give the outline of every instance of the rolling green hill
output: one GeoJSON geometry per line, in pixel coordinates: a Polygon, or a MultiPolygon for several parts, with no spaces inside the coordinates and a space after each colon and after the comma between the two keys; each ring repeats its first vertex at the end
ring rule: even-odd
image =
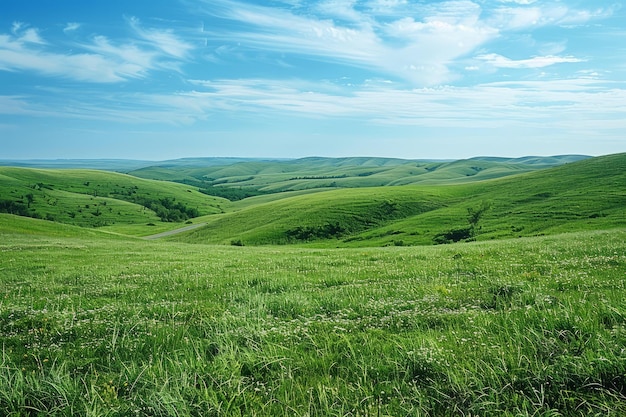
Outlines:
{"type": "Polygon", "coordinates": [[[389,158],[354,157],[346,158],[331,158],[313,157],[281,161],[240,161],[233,164],[204,166],[193,164],[165,163],[132,171],[129,174],[144,178],[168,180],[190,184],[204,189],[208,193],[222,195],[225,189],[247,190],[252,195],[256,193],[269,193],[318,188],[347,188],[415,184],[442,184],[462,182],[472,182],[538,170],[587,158],[583,156],[570,155],[552,157],[498,158],[479,157],[466,160],[448,161],[409,160],[389,158]]]}
{"type": "Polygon", "coordinates": [[[334,239],[352,235],[398,220],[439,208],[452,197],[443,190],[416,189],[412,187],[376,187],[326,191],[315,193],[302,194],[262,204],[249,206],[241,210],[210,218],[207,226],[199,231],[185,236],[184,241],[219,243],[238,241],[253,244],[282,244],[330,238],[334,239]]]}
{"type": "Polygon", "coordinates": [[[212,217],[206,227],[173,239],[191,242],[253,244],[317,243],[322,245],[363,246],[430,244],[450,231],[468,229],[468,210],[475,210],[486,203],[489,207],[476,227],[475,236],[465,236],[479,240],[544,234],[576,230],[601,229],[626,226],[626,153],[588,159],[544,170],[494,180],[452,185],[412,185],[397,187],[381,187],[332,190],[299,195],[253,205],[247,204],[241,210],[212,217]]]}
{"type": "Polygon", "coordinates": [[[162,221],[175,222],[203,215],[222,212],[222,205],[228,205],[229,201],[199,193],[195,188],[171,182],[148,180],[117,173],[92,170],[61,170],[0,167],[0,212],[50,220],[74,225],[95,227],[116,224],[144,224],[162,221]]]}
{"type": "Polygon", "coordinates": [[[578,230],[626,226],[626,153],[593,158],[573,156],[510,159],[485,157],[451,162],[423,162],[378,158],[311,158],[287,161],[218,161],[211,167],[198,167],[203,161],[172,162],[172,167],[150,168],[152,173],[179,174],[184,170],[215,170],[222,182],[215,186],[238,190],[238,184],[251,183],[265,194],[233,202],[203,193],[194,185],[145,179],[119,173],[91,170],[71,170],[0,167],[0,212],[44,219],[85,227],[103,227],[107,230],[137,236],[144,236],[176,227],[174,223],[194,218],[194,222],[208,222],[207,226],[169,239],[191,242],[256,245],[267,244],[311,244],[320,246],[373,246],[429,244],[462,240],[479,240],[528,236],[578,230]],[[483,206],[488,207],[474,226],[469,222],[468,215],[483,206]],[[341,187],[332,181],[343,181],[341,187]]]}

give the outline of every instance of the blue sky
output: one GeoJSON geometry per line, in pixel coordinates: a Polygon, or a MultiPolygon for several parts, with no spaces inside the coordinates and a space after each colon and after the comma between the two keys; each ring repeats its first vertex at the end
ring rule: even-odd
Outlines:
{"type": "Polygon", "coordinates": [[[198,156],[287,157],[322,156],[379,156],[409,158],[463,158],[481,155],[504,156],[575,154],[599,155],[626,151],[626,2],[598,0],[465,0],[443,1],[399,0],[282,0],[252,1],[216,0],[51,1],[43,0],[1,1],[0,6],[0,159],[63,158],[119,158],[156,160],[198,156]]]}

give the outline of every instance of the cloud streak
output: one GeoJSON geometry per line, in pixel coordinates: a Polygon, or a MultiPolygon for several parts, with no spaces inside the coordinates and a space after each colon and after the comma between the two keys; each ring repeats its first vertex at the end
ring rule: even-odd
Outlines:
{"type": "Polygon", "coordinates": [[[66,24],[63,30],[63,32],[67,34],[68,33],[73,32],[77,30],[81,27],[81,24],[79,23],[74,22],[70,22],[66,24]]]}
{"type": "Polygon", "coordinates": [[[70,118],[122,122],[130,124],[152,124],[191,125],[204,120],[220,118],[224,114],[236,114],[239,120],[251,120],[263,114],[267,117],[339,120],[346,117],[367,120],[366,124],[374,126],[408,126],[434,128],[460,128],[464,129],[549,127],[564,129],[589,129],[595,125],[599,130],[614,129],[626,129],[626,92],[621,85],[611,85],[595,80],[583,79],[543,82],[526,82],[488,83],[470,87],[446,87],[407,89],[398,89],[396,85],[385,83],[371,83],[358,88],[348,87],[340,89],[334,84],[319,84],[295,80],[289,81],[264,79],[232,80],[225,79],[208,81],[198,80],[191,81],[196,89],[170,94],[149,94],[143,93],[98,95],[88,90],[83,97],[67,102],[60,93],[58,101],[46,105],[28,97],[0,97],[0,114],[54,115],[58,118],[70,118]]]}
{"type": "MultiPolygon", "coordinates": [[[[174,35],[170,30],[143,29],[137,19],[131,19],[130,24],[142,42],[134,40],[126,40],[115,42],[105,36],[95,35],[87,42],[70,45],[74,48],[78,47],[80,51],[71,53],[59,52],[57,47],[51,45],[42,38],[36,28],[27,27],[22,23],[14,23],[10,34],[0,34],[0,70],[15,72],[35,72],[46,76],[65,78],[80,82],[101,83],[117,83],[145,77],[152,71],[161,69],[176,70],[180,62],[186,58],[192,46],[174,35]]],[[[63,30],[67,33],[75,30],[81,25],[69,22],[63,30]]]]}
{"type": "MultiPolygon", "coordinates": [[[[569,24],[586,22],[598,16],[606,14],[607,10],[589,11],[572,9],[563,5],[531,6],[531,1],[514,1],[488,11],[475,2],[466,0],[448,1],[419,6],[402,1],[380,0],[367,2],[365,8],[354,1],[328,1],[318,4],[315,9],[316,13],[302,12],[297,6],[291,9],[261,6],[230,0],[207,1],[204,13],[209,16],[233,22],[233,30],[211,33],[212,41],[227,44],[237,43],[246,48],[301,55],[322,61],[329,60],[342,64],[378,71],[380,75],[407,81],[416,87],[449,83],[462,75],[454,72],[454,64],[510,31],[539,26],[569,24]]],[[[497,68],[525,67],[534,68],[557,63],[581,62],[573,57],[530,57],[525,60],[507,61],[504,57],[497,59],[495,54],[479,54],[483,59],[493,57],[487,61],[497,68]]]]}
{"type": "Polygon", "coordinates": [[[194,46],[175,35],[173,31],[169,29],[146,29],[142,27],[139,19],[132,17],[129,20],[131,26],[141,39],[147,41],[148,45],[171,57],[179,59],[186,59],[194,46]]]}
{"type": "Polygon", "coordinates": [[[486,54],[475,57],[495,67],[502,68],[522,69],[535,68],[541,68],[557,64],[568,63],[577,63],[584,62],[584,60],[569,56],[562,57],[556,56],[542,56],[519,60],[513,60],[497,54],[486,54]]]}
{"type": "Polygon", "coordinates": [[[340,95],[331,89],[311,91],[307,82],[302,89],[296,82],[290,84],[267,80],[224,80],[209,83],[212,91],[195,91],[180,97],[195,103],[196,107],[205,111],[209,108],[234,108],[241,112],[273,111],[277,114],[299,114],[314,118],[326,117],[330,118],[355,117],[367,119],[377,124],[394,125],[409,125],[435,127],[465,127],[515,125],[543,125],[547,122],[576,125],[610,118],[626,129],[626,91],[618,86],[610,87],[601,82],[585,79],[576,79],[557,82],[489,83],[471,87],[451,87],[400,89],[382,84],[374,84],[352,91],[347,89],[340,95]]]}

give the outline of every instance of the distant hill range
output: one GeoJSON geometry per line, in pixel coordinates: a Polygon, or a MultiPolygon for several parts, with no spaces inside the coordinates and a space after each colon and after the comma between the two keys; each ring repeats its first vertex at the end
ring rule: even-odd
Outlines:
{"type": "Polygon", "coordinates": [[[207,194],[237,200],[255,195],[291,191],[326,188],[353,188],[379,186],[417,184],[440,184],[479,181],[539,170],[590,158],[583,155],[562,155],[545,157],[531,156],[518,158],[478,157],[461,160],[419,160],[371,157],[347,157],[343,158],[311,157],[296,159],[277,159],[222,157],[188,158],[160,161],[109,159],[0,160],[0,165],[33,168],[58,169],[93,169],[126,173],[141,178],[177,182],[197,187],[207,194]]]}
{"type": "Polygon", "coordinates": [[[324,188],[351,188],[396,185],[419,184],[437,184],[479,181],[548,168],[589,158],[581,155],[565,155],[561,156],[511,158],[479,157],[463,160],[410,160],[404,159],[359,157],[337,158],[313,157],[289,160],[244,160],[228,164],[225,159],[198,159],[169,161],[131,171],[128,174],[144,178],[179,182],[199,187],[209,194],[223,196],[230,199],[237,198],[224,192],[224,188],[245,190],[248,196],[258,194],[324,188]]]}
{"type": "Polygon", "coordinates": [[[207,223],[203,228],[166,238],[192,243],[259,245],[266,244],[303,244],[343,246],[417,245],[531,236],[592,229],[597,230],[626,226],[626,153],[596,157],[573,155],[545,157],[504,158],[482,157],[452,161],[433,161],[384,158],[308,158],[288,160],[271,160],[236,158],[193,158],[159,162],[107,160],[62,162],[54,169],[28,167],[0,166],[0,213],[45,219],[56,223],[107,230],[134,236],[147,236],[156,224],[159,231],[176,228],[165,223],[207,223]],[[80,164],[108,169],[75,169],[80,164]],[[129,173],[110,172],[125,167],[129,173]]]}
{"type": "Polygon", "coordinates": [[[60,169],[93,169],[109,171],[123,172],[124,173],[153,166],[183,167],[194,166],[192,167],[204,166],[227,165],[240,162],[258,160],[253,158],[237,158],[209,157],[207,158],[185,158],[163,161],[156,161],[125,159],[50,159],[0,160],[0,166],[7,166],[37,168],[60,169]]]}
{"type": "MultiPolygon", "coordinates": [[[[173,168],[200,168],[222,166],[243,163],[255,163],[259,162],[295,164],[318,162],[325,166],[334,165],[357,165],[370,166],[399,165],[407,163],[452,162],[453,160],[379,158],[375,157],[353,157],[339,158],[321,157],[291,158],[254,158],[232,157],[192,157],[160,161],[125,159],[0,159],[0,166],[7,166],[56,169],[94,169],[123,172],[128,172],[150,167],[173,168]]],[[[564,155],[543,157],[530,156],[518,158],[486,157],[477,157],[468,159],[492,162],[501,162],[533,164],[553,166],[563,163],[572,162],[591,157],[584,155],[564,155]]]]}

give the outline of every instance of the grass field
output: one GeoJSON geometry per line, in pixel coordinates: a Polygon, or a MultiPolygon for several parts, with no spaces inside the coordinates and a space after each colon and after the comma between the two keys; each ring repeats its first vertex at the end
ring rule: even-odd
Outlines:
{"type": "MultiPolygon", "coordinates": [[[[81,237],[74,228],[40,220],[19,219],[33,224],[28,235],[19,231],[26,226],[3,227],[0,248],[0,415],[174,416],[625,416],[626,412],[626,230],[620,229],[520,239],[435,246],[340,249],[210,246],[124,239],[95,231],[81,237]]],[[[0,215],[6,225],[18,219],[12,215],[0,215]]]]}
{"type": "MultiPolygon", "coordinates": [[[[327,161],[340,181],[367,178],[356,188],[314,188],[328,180],[311,171],[278,172],[290,166],[260,161],[230,164],[220,160],[212,170],[274,183],[276,189],[302,181],[297,191],[266,194],[234,201],[206,195],[193,186],[100,171],[0,168],[0,210],[24,215],[0,214],[0,416],[483,416],[626,416],[626,153],[588,159],[514,176],[499,160],[430,164],[432,184],[375,187],[364,186],[408,169],[406,161],[353,159],[327,161]],[[193,223],[206,223],[201,229],[157,240],[139,238],[193,223]],[[459,230],[472,231],[458,243],[433,246],[438,238],[459,230]],[[469,169],[486,179],[504,169],[507,178],[459,181],[469,169]],[[457,175],[456,184],[443,184],[447,175],[457,175]],[[471,223],[471,215],[483,209],[479,221],[471,223]],[[477,163],[494,164],[480,170],[477,163]]],[[[192,160],[187,170],[165,170],[158,175],[199,175],[192,160]]],[[[539,158],[515,163],[542,166],[568,161],[539,158]]]]}

